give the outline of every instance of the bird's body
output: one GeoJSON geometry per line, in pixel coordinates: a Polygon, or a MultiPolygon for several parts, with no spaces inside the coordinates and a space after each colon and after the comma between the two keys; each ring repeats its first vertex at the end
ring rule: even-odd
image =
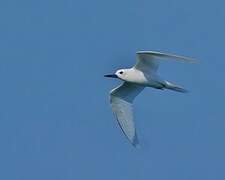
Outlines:
{"type": "Polygon", "coordinates": [[[147,73],[143,72],[134,68],[129,68],[131,69],[123,69],[124,72],[125,70],[126,75],[124,76],[122,80],[124,80],[124,81],[137,84],[141,86],[157,88],[163,88],[165,83],[167,83],[162,79],[160,78],[158,74],[154,73],[155,72],[147,73]]]}
{"type": "Polygon", "coordinates": [[[132,104],[135,97],[146,87],[150,87],[163,90],[168,89],[175,91],[182,92],[186,92],[186,90],[180,86],[174,84],[162,79],[157,73],[159,65],[159,59],[167,58],[172,59],[194,62],[194,60],[186,57],[168,54],[150,51],[138,51],[137,54],[137,61],[136,65],[131,68],[127,69],[122,69],[118,70],[115,74],[109,75],[105,75],[105,77],[109,77],[121,79],[124,83],[118,87],[114,89],[110,92],[110,101],[113,111],[117,118],[119,124],[124,133],[132,144],[136,146],[138,143],[135,127],[133,119],[133,115],[132,104]]]}

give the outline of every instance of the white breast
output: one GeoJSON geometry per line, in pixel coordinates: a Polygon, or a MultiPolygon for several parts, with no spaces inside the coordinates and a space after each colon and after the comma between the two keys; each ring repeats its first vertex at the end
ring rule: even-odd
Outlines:
{"type": "Polygon", "coordinates": [[[130,82],[142,85],[147,85],[149,80],[148,79],[144,74],[143,72],[132,68],[127,72],[127,74],[124,80],[128,82],[130,82]]]}

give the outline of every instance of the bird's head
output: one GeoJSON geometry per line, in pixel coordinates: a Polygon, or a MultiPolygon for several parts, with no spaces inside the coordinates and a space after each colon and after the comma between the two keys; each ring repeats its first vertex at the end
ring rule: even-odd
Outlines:
{"type": "Polygon", "coordinates": [[[125,69],[120,69],[116,71],[115,74],[104,75],[104,77],[118,78],[122,80],[123,80],[127,79],[125,78],[127,73],[127,70],[125,69]]]}

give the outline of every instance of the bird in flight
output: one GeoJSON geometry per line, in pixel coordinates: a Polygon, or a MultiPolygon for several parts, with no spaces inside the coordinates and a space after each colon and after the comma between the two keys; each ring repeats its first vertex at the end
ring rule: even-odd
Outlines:
{"type": "Polygon", "coordinates": [[[106,77],[117,78],[123,81],[121,85],[110,91],[110,102],[112,110],[116,117],[119,125],[125,135],[135,148],[139,144],[136,132],[135,127],[133,116],[133,102],[136,96],[146,87],[150,87],[158,89],[163,90],[167,89],[183,93],[188,92],[184,88],[180,86],[163,79],[158,75],[157,71],[159,67],[159,61],[162,59],[171,59],[184,61],[193,63],[196,62],[194,59],[187,57],[177,55],[158,52],[152,51],[138,51],[136,54],[137,58],[137,62],[132,68],[126,69],[119,69],[113,74],[107,75],[103,75],[106,77]]]}

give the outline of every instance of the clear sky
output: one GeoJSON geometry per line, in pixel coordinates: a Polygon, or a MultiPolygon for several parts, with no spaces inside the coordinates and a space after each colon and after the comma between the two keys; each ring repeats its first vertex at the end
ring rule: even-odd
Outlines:
{"type": "Polygon", "coordinates": [[[97,180],[103,179],[112,180],[139,180],[143,179],[166,180],[225,180],[225,172],[225,64],[225,20],[224,1],[220,0],[190,0],[186,1],[176,0],[113,0],[109,1],[103,0],[2,0],[0,4],[0,141],[0,180],[84,180],[88,179],[97,180]],[[135,61],[135,54],[136,50],[155,50],[189,56],[199,59],[199,64],[193,64],[166,62],[161,64],[160,73],[166,79],[186,87],[191,93],[183,94],[167,91],[160,91],[149,88],[139,95],[135,102],[135,114],[137,130],[141,145],[141,149],[136,149],[131,146],[120,130],[111,111],[108,100],[108,92],[120,83],[118,80],[104,78],[103,74],[112,73],[117,69],[132,66],[135,61]]]}

